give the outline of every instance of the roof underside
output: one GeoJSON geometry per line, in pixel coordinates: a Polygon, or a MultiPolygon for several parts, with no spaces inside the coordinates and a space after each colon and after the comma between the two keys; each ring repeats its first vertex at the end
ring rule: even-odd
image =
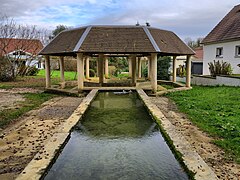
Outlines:
{"type": "Polygon", "coordinates": [[[240,38],[240,5],[237,5],[219,22],[216,26],[206,37],[206,38],[201,42],[205,44],[210,43],[215,43],[219,42],[235,40],[239,40],[240,38]]]}
{"type": "Polygon", "coordinates": [[[42,50],[40,54],[45,55],[72,55],[80,52],[93,55],[94,54],[102,53],[109,54],[130,54],[134,53],[139,54],[155,53],[173,55],[191,55],[195,53],[192,50],[180,40],[180,38],[172,32],[149,27],[135,26],[89,26],[87,27],[81,28],[65,31],[61,33],[54,39],[42,50]]]}

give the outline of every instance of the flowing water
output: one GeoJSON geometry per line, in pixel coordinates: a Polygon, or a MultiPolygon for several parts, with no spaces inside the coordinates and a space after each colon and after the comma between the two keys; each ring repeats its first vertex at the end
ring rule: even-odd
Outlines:
{"type": "Polygon", "coordinates": [[[59,180],[72,179],[87,179],[91,180],[100,179],[112,179],[110,180],[121,179],[131,180],[138,179],[146,179],[173,180],[177,179],[184,180],[189,178],[172,153],[161,134],[157,125],[152,119],[142,102],[135,93],[123,95],[116,95],[111,92],[101,92],[93,102],[81,121],[77,125],[74,129],[68,142],[53,165],[44,179],[48,180],[53,179],[59,180]]]}

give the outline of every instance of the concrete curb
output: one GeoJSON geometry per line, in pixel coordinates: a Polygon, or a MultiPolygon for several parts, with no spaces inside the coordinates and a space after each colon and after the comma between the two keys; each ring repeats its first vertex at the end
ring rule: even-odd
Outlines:
{"type": "Polygon", "coordinates": [[[174,127],[168,119],[167,119],[156,105],[152,103],[150,99],[142,89],[138,89],[137,91],[139,95],[145,104],[152,115],[156,120],[157,122],[163,129],[172,141],[172,143],[176,150],[181,153],[183,161],[183,162],[187,167],[187,168],[195,174],[194,178],[197,180],[213,180],[218,179],[214,172],[212,170],[204,161],[197,152],[193,151],[190,144],[188,142],[181,134],[181,133],[177,132],[174,127]]]}
{"type": "Polygon", "coordinates": [[[40,179],[43,175],[43,174],[51,163],[55,157],[59,150],[68,139],[69,136],[72,128],[78,123],[82,116],[89,106],[91,102],[95,97],[97,94],[98,90],[94,89],[85,97],[81,103],[73,113],[67,120],[64,124],[59,127],[58,131],[54,135],[48,142],[41,151],[36,154],[32,160],[25,168],[21,173],[16,179],[19,180],[35,180],[40,179]]]}

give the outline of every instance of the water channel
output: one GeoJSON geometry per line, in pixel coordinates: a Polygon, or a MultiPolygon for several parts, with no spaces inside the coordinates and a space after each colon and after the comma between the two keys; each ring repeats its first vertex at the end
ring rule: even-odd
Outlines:
{"type": "Polygon", "coordinates": [[[69,140],[58,157],[56,161],[52,166],[44,178],[46,180],[55,179],[59,180],[72,179],[87,179],[91,180],[100,179],[128,179],[132,180],[136,179],[181,180],[189,179],[179,163],[175,158],[160,132],[158,126],[152,119],[143,103],[138,97],[137,93],[121,95],[117,95],[112,92],[101,92],[92,103],[90,107],[85,114],[83,118],[74,129],[69,140]]]}

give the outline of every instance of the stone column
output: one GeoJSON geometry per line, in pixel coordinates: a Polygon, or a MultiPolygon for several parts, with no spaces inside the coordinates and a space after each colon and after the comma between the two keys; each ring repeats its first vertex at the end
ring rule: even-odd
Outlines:
{"type": "Polygon", "coordinates": [[[84,85],[84,68],[83,66],[84,62],[83,64],[84,59],[83,58],[83,54],[81,53],[77,53],[77,64],[78,80],[78,90],[79,92],[83,91],[84,85]]]}
{"type": "Polygon", "coordinates": [[[141,78],[141,69],[142,71],[141,66],[141,61],[142,63],[140,56],[138,59],[138,78],[141,78]]]}
{"type": "Polygon", "coordinates": [[[132,75],[132,61],[131,57],[127,57],[129,66],[129,76],[131,79],[132,75]]]}
{"type": "Polygon", "coordinates": [[[132,55],[131,58],[131,59],[132,65],[131,63],[132,71],[132,86],[136,86],[136,55],[132,55]]]}
{"type": "Polygon", "coordinates": [[[50,88],[51,86],[50,70],[50,57],[46,55],[45,58],[45,69],[46,83],[46,88],[50,88]]]}
{"type": "Polygon", "coordinates": [[[191,56],[192,55],[187,55],[186,68],[186,87],[191,87],[191,58],[190,60],[191,56]]]}
{"type": "Polygon", "coordinates": [[[89,56],[86,57],[86,63],[85,61],[86,65],[86,79],[89,79],[89,56]]]}
{"type": "Polygon", "coordinates": [[[99,63],[97,58],[96,64],[97,68],[96,66],[96,77],[99,77],[99,63]]]}
{"type": "Polygon", "coordinates": [[[151,58],[150,57],[146,57],[148,58],[148,78],[150,81],[151,77],[151,58]]]}
{"type": "Polygon", "coordinates": [[[65,88],[65,84],[64,69],[64,57],[62,56],[60,56],[60,61],[59,59],[60,64],[59,62],[60,66],[60,72],[61,86],[62,89],[65,88]]]}
{"type": "Polygon", "coordinates": [[[151,83],[153,91],[155,94],[157,91],[157,53],[152,53],[151,56],[151,83]]]}
{"type": "Polygon", "coordinates": [[[104,56],[105,68],[105,78],[108,79],[109,78],[108,74],[109,76],[108,69],[108,57],[106,56],[104,56]]]}
{"type": "Polygon", "coordinates": [[[102,86],[104,82],[104,75],[103,70],[104,56],[103,54],[99,54],[98,61],[98,68],[99,78],[99,82],[100,86],[102,86]]]}
{"type": "Polygon", "coordinates": [[[172,82],[176,82],[176,73],[177,75],[176,69],[177,71],[176,64],[176,56],[173,56],[173,67],[172,65],[173,69],[173,74],[172,79],[173,77],[172,82]]]}

